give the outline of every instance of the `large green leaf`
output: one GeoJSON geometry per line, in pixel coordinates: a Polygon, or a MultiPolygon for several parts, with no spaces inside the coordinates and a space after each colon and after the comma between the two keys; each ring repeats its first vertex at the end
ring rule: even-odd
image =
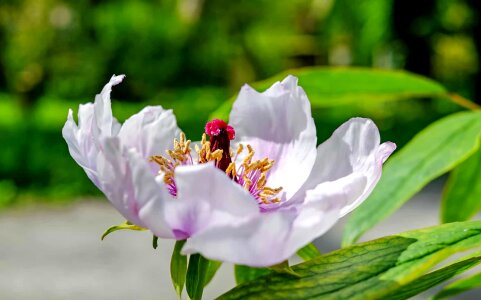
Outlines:
{"type": "Polygon", "coordinates": [[[448,298],[466,291],[474,289],[481,287],[481,272],[468,277],[461,279],[450,284],[445,287],[439,292],[430,299],[432,300],[436,300],[448,298]]]}
{"type": "MultiPolygon", "coordinates": [[[[436,264],[455,253],[476,247],[481,246],[481,221],[452,223],[424,229],[407,232],[355,245],[320,256],[313,260],[291,267],[301,278],[277,273],[264,276],[240,285],[223,295],[218,299],[384,299],[398,291],[402,291],[403,287],[421,278],[425,280],[432,278],[422,276],[436,264]]],[[[467,265],[457,265],[441,272],[444,277],[456,274],[467,268],[467,265]]],[[[441,274],[433,272],[433,278],[441,274]]]]}
{"type": "MultiPolygon", "coordinates": [[[[445,88],[438,83],[434,81],[424,77],[403,71],[385,70],[361,68],[317,67],[308,68],[288,70],[268,79],[252,84],[253,87],[261,91],[266,89],[275,82],[283,79],[289,74],[297,76],[300,84],[306,92],[313,107],[329,107],[361,102],[384,101],[425,97],[442,96],[446,96],[447,92],[445,88]]],[[[210,119],[216,118],[227,119],[235,97],[227,101],[213,113],[211,114],[210,119]]]]}
{"type": "Polygon", "coordinates": [[[477,265],[481,262],[481,257],[478,256],[459,262],[453,264],[422,276],[385,297],[386,299],[395,300],[401,300],[408,299],[429,289],[477,265]]]}
{"type": "Polygon", "coordinates": [[[441,209],[441,218],[443,222],[463,221],[468,220],[481,210],[481,182],[480,178],[481,172],[481,149],[474,154],[454,169],[450,176],[445,188],[441,209]]]}
{"type": "Polygon", "coordinates": [[[171,260],[170,266],[170,270],[172,282],[177,293],[181,297],[182,292],[186,278],[187,266],[187,256],[181,255],[181,250],[184,244],[185,244],[185,240],[176,241],[172,255],[171,260]]]}
{"type": "Polygon", "coordinates": [[[363,233],[394,212],[429,182],[450,170],[474,153],[479,147],[479,138],[481,134],[481,112],[463,112],[451,115],[435,122],[416,135],[404,148],[389,159],[383,170],[383,175],[370,197],[359,207],[354,211],[346,225],[343,240],[343,245],[349,245],[358,239],[363,233]]]}

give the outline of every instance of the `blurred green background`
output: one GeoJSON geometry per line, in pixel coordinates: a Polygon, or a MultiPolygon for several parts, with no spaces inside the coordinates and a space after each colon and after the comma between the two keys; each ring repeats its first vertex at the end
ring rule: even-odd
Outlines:
{"type": "MultiPolygon", "coordinates": [[[[70,156],[60,132],[70,107],[77,111],[78,104],[91,101],[113,74],[126,73],[127,79],[113,91],[113,110],[119,120],[124,120],[147,104],[157,104],[174,109],[179,124],[192,140],[198,139],[209,114],[238,90],[243,83],[261,80],[287,69],[308,66],[362,66],[391,69],[404,69],[436,79],[450,90],[470,99],[480,102],[480,0],[454,0],[300,0],[294,1],[146,0],[138,1],[116,0],[105,1],[87,0],[66,1],[54,0],[0,0],[0,206],[31,201],[64,201],[99,193],[70,156]]],[[[402,145],[423,127],[434,120],[459,108],[452,104],[433,99],[423,101],[404,101],[372,107],[366,102],[350,109],[314,110],[320,140],[326,138],[334,128],[350,116],[359,115],[373,118],[380,128],[384,140],[392,140],[402,145]]]]}

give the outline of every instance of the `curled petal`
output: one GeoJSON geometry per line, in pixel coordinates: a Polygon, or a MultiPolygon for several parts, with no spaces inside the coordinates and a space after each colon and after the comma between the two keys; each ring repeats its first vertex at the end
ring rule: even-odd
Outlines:
{"type": "Polygon", "coordinates": [[[363,176],[366,178],[364,188],[361,194],[346,200],[341,210],[341,216],[347,214],[360,204],[370,193],[380,178],[382,171],[382,164],[396,148],[395,144],[388,142],[380,145],[379,131],[373,122],[369,119],[357,118],[353,118],[342,125],[336,130],[330,138],[318,147],[316,162],[308,179],[300,191],[295,195],[296,201],[303,199],[308,191],[315,188],[322,183],[335,181],[350,176],[363,176]]]}
{"type": "Polygon", "coordinates": [[[263,93],[259,93],[247,85],[243,87],[233,106],[229,121],[236,131],[239,143],[250,144],[256,152],[254,159],[262,159],[267,158],[272,159],[276,162],[268,177],[268,186],[277,187],[282,186],[287,200],[302,186],[311,170],[316,157],[316,129],[312,118],[310,105],[306,95],[302,88],[297,85],[297,78],[289,76],[281,82],[277,82],[269,89],[263,93]]]}
{"type": "MultiPolygon", "coordinates": [[[[84,122],[88,125],[86,126],[79,122],[79,126],[78,127],[73,118],[73,113],[71,109],[69,109],[67,120],[62,130],[63,137],[67,143],[70,155],[84,170],[89,178],[90,178],[98,188],[99,186],[96,169],[96,153],[97,148],[91,139],[88,139],[88,134],[90,131],[90,126],[91,122],[84,122]]],[[[93,104],[88,105],[81,105],[79,112],[79,119],[90,120],[93,116],[93,104]]]]}
{"type": "Polygon", "coordinates": [[[126,219],[139,226],[144,226],[138,215],[141,208],[151,197],[144,200],[142,189],[153,190],[148,186],[155,183],[158,189],[159,185],[155,181],[150,167],[148,184],[136,179],[145,170],[143,165],[148,165],[146,158],[154,154],[163,153],[171,144],[173,139],[179,132],[175,118],[171,111],[164,110],[160,107],[148,107],[128,119],[122,127],[112,115],[110,95],[113,86],[120,83],[124,79],[124,75],[116,76],[114,75],[95,98],[95,102],[79,106],[78,127],[73,118],[73,112],[69,110],[68,118],[62,131],[64,138],[67,142],[71,156],[85,171],[89,177],[126,219]],[[139,163],[139,159],[129,154],[129,149],[141,156],[144,162],[139,163]]]}
{"type": "Polygon", "coordinates": [[[73,111],[69,110],[67,120],[62,130],[62,134],[68,145],[70,154],[74,159],[84,170],[88,176],[99,189],[101,189],[100,182],[97,172],[97,162],[102,159],[99,156],[99,146],[98,141],[101,136],[111,136],[119,130],[120,126],[117,121],[112,115],[110,100],[110,94],[112,86],[121,82],[125,76],[124,75],[114,76],[104,87],[101,93],[96,96],[95,103],[89,103],[79,106],[78,119],[78,127],[73,118],[73,111]]]}
{"type": "Polygon", "coordinates": [[[107,136],[111,136],[115,134],[116,130],[118,130],[118,123],[115,119],[112,114],[110,94],[113,86],[118,84],[122,82],[126,75],[113,75],[109,82],[105,85],[100,94],[96,95],[94,104],[95,106],[95,119],[97,127],[102,135],[107,136]]]}

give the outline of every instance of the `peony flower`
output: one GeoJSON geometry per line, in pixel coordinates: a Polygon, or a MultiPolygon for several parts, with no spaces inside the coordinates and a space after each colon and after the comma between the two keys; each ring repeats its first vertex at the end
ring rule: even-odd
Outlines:
{"type": "Polygon", "coordinates": [[[396,147],[392,142],[380,143],[379,131],[371,119],[353,118],[339,127],[330,138],[317,147],[316,131],[308,98],[294,76],[289,76],[261,94],[247,85],[242,88],[230,114],[229,124],[219,119],[206,123],[204,136],[200,142],[191,143],[179,129],[172,111],[159,107],[147,107],[120,125],[112,115],[110,99],[111,88],[122,81],[122,76],[114,76],[92,103],[80,105],[77,126],[70,110],[63,131],[71,155],[114,206],[130,223],[149,229],[157,237],[187,241],[182,250],[183,254],[199,253],[211,259],[258,267],[269,266],[285,261],[299,249],[323,234],[335,224],[337,220],[357,207],[371,192],[381,176],[382,165],[396,147]]]}

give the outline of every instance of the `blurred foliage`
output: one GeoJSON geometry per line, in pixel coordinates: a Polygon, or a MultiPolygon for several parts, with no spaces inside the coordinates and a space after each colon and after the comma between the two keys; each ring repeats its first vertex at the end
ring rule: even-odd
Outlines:
{"type": "MultiPolygon", "coordinates": [[[[311,0],[281,1],[159,0],[128,1],[124,0],[1,0],[0,6],[0,152],[0,203],[11,203],[18,196],[33,194],[51,199],[98,193],[70,157],[60,133],[68,108],[77,109],[79,103],[90,101],[112,74],[128,74],[126,82],[114,90],[114,113],[122,121],[148,103],[174,109],[180,125],[190,138],[195,139],[201,134],[205,119],[245,83],[263,79],[290,68],[318,65],[352,65],[382,68],[404,68],[438,80],[451,91],[457,92],[468,98],[479,97],[479,15],[479,1],[461,0],[432,0],[426,1],[400,0],[311,0]]],[[[350,109],[313,109],[321,141],[336,126],[352,115],[371,116],[380,126],[383,136],[402,144],[428,123],[452,111],[451,107],[434,99],[421,102],[411,101],[374,107],[363,102],[350,109]]]]}

